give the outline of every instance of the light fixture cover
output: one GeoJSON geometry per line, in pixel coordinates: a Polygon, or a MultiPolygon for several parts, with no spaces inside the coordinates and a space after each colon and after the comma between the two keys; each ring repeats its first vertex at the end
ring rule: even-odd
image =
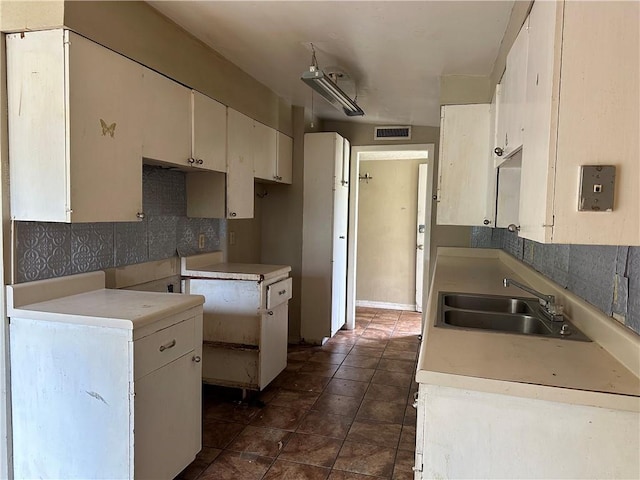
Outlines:
{"type": "Polygon", "coordinates": [[[301,80],[303,81],[320,94],[335,107],[343,110],[347,116],[360,116],[364,115],[364,111],[346,94],[321,70],[312,67],[301,75],[301,80]]]}

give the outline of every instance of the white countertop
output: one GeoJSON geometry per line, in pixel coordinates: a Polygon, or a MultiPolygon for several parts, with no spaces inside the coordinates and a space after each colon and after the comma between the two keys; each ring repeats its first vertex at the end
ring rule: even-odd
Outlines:
{"type": "Polygon", "coordinates": [[[118,328],[131,330],[145,326],[160,319],[204,304],[203,296],[104,289],[104,272],[90,273],[7,286],[7,315],[10,317],[118,328]]]}
{"type": "Polygon", "coordinates": [[[283,265],[252,264],[244,263],[227,263],[219,261],[221,257],[215,254],[204,254],[188,257],[181,258],[181,275],[186,277],[231,280],[246,280],[259,282],[268,279],[285,275],[291,271],[291,267],[283,265]]]}
{"type": "MultiPolygon", "coordinates": [[[[501,251],[477,249],[439,249],[427,310],[425,314],[425,324],[416,380],[421,382],[553,400],[635,410],[640,410],[640,379],[599,344],[595,336],[597,328],[584,328],[591,322],[616,322],[602,315],[598,319],[594,308],[588,311],[593,318],[586,318],[584,305],[578,306],[574,302],[584,302],[568,292],[557,292],[534,287],[544,293],[558,293],[570,319],[595,341],[587,342],[475,330],[448,329],[434,326],[439,292],[462,292],[503,295],[531,296],[514,287],[503,288],[502,279],[508,276],[527,284],[534,275],[541,275],[501,251]],[[574,318],[571,313],[579,314],[580,318],[574,318]]],[[[639,336],[622,331],[626,328],[618,325],[607,325],[606,329],[618,329],[620,348],[633,352],[640,345],[639,336]]]]}

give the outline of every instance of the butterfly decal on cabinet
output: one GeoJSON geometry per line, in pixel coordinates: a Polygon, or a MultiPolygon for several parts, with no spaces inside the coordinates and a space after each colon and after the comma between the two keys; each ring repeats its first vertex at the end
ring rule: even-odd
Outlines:
{"type": "Polygon", "coordinates": [[[106,125],[108,124],[102,119],[100,119],[100,123],[102,128],[102,135],[105,136],[108,134],[112,138],[114,138],[116,123],[115,122],[110,125],[106,125]]]}

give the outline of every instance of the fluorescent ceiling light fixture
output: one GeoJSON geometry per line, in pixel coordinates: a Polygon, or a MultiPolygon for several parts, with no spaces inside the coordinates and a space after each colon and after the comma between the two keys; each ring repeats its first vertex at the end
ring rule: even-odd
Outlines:
{"type": "Polygon", "coordinates": [[[364,111],[357,105],[357,103],[341,90],[323,71],[312,65],[308,71],[302,74],[301,79],[303,81],[320,94],[335,107],[339,109],[343,109],[344,113],[348,116],[360,116],[364,115],[364,111]]]}

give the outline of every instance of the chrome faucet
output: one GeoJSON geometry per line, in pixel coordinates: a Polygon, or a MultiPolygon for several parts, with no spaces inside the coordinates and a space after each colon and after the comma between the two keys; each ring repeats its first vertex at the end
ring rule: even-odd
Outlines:
{"type": "Polygon", "coordinates": [[[543,294],[535,290],[512,279],[504,277],[503,282],[503,286],[508,287],[512,285],[521,289],[539,298],[540,304],[542,307],[542,313],[550,320],[556,322],[563,322],[563,306],[555,304],[555,296],[543,294]]]}

